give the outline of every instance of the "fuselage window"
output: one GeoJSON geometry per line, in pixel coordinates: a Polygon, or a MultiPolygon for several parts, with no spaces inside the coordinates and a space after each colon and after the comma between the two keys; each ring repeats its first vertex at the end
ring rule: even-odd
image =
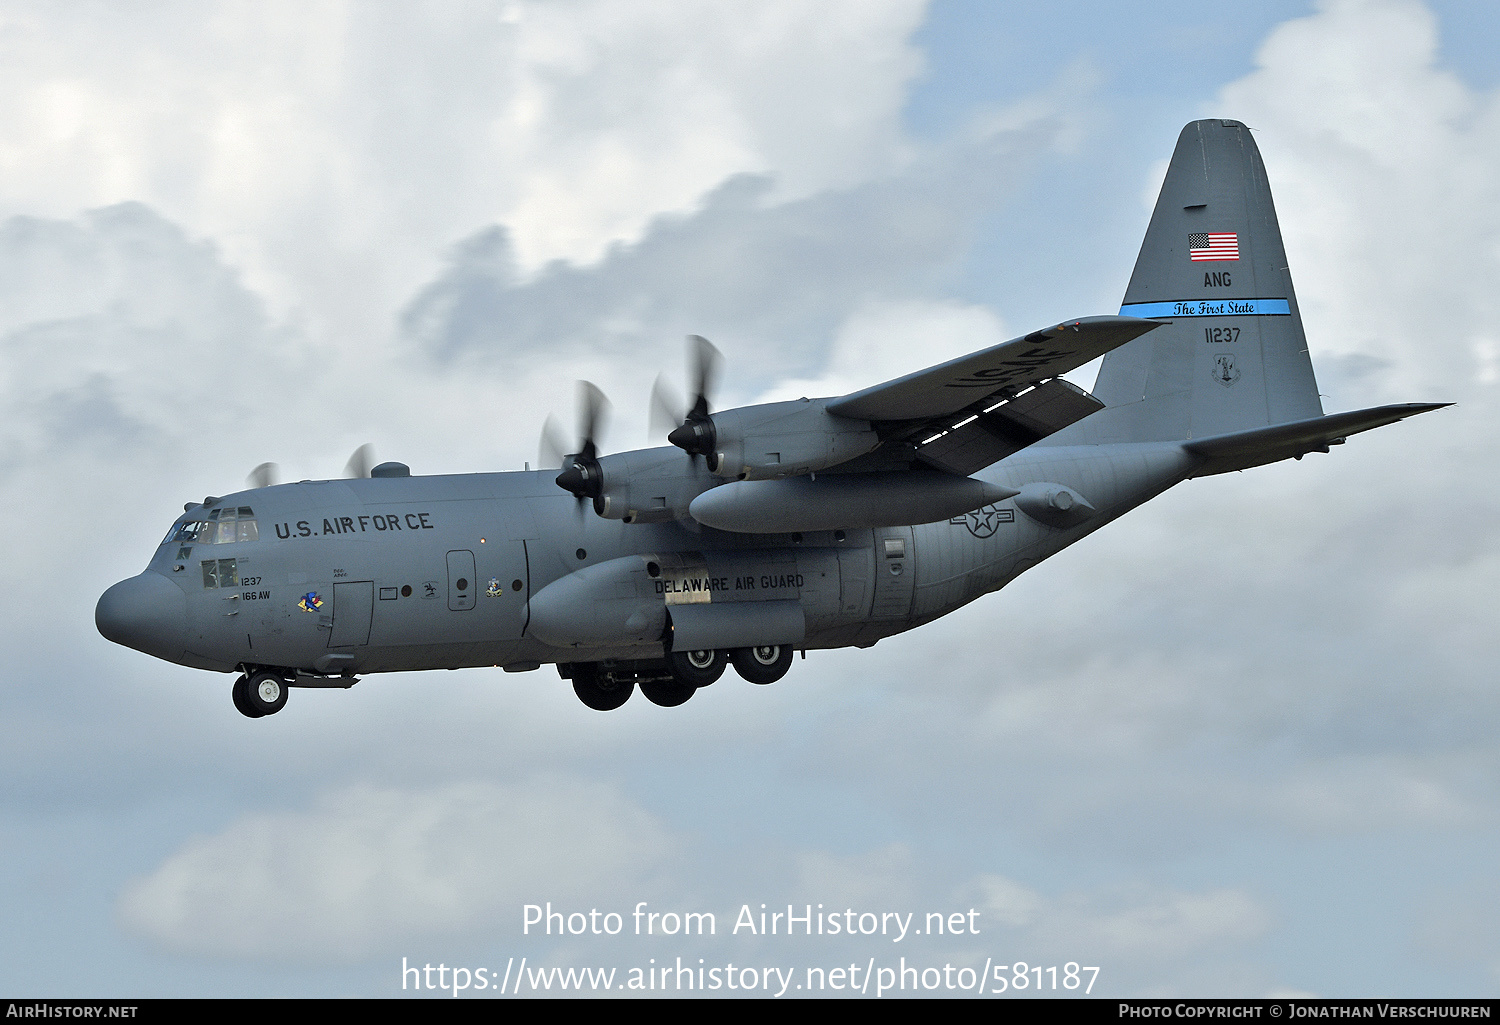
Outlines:
{"type": "Polygon", "coordinates": [[[205,588],[228,588],[237,587],[239,583],[235,559],[221,559],[217,560],[206,560],[201,563],[203,575],[203,584],[205,588]]]}

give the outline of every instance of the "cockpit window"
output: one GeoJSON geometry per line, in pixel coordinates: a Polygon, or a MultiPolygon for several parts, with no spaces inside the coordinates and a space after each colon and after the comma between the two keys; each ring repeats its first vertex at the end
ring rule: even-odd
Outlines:
{"type": "Polygon", "coordinates": [[[162,543],[193,544],[225,544],[240,541],[258,541],[258,527],[251,507],[230,507],[208,511],[205,519],[187,521],[176,526],[162,543]]]}

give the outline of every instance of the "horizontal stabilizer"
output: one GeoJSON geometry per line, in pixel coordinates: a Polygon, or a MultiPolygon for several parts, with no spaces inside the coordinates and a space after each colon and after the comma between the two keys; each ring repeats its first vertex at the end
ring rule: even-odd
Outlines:
{"type": "Polygon", "coordinates": [[[1348,436],[1391,424],[1412,416],[1444,407],[1452,403],[1408,403],[1389,405],[1328,415],[1271,426],[1251,429],[1185,442],[1183,448],[1204,461],[1190,474],[1195,477],[1238,470],[1295,457],[1314,451],[1327,452],[1330,445],[1339,444],[1348,436]]]}

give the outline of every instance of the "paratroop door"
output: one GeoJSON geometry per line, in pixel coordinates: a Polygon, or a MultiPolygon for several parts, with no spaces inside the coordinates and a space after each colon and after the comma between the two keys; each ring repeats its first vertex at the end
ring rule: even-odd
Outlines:
{"type": "Polygon", "coordinates": [[[468,550],[460,550],[447,552],[448,586],[448,606],[450,610],[461,611],[473,609],[475,605],[475,595],[477,590],[474,553],[468,550]]]}

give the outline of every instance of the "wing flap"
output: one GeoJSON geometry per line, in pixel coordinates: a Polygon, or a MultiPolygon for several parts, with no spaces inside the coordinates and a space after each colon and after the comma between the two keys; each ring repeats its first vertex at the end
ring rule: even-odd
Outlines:
{"type": "Polygon", "coordinates": [[[1083,390],[1060,378],[1048,381],[994,408],[975,415],[973,419],[923,440],[916,450],[917,458],[931,466],[964,476],[990,465],[1103,408],[1104,404],[1083,390]]]}

